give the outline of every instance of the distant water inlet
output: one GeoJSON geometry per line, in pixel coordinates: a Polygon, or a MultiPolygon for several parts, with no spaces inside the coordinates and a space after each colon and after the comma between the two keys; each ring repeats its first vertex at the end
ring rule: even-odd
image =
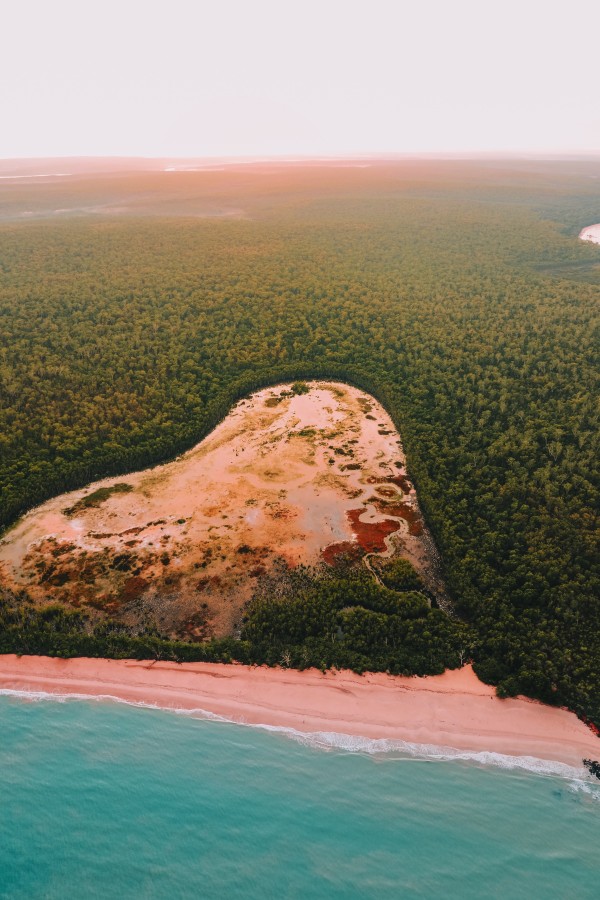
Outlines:
{"type": "Polygon", "coordinates": [[[38,604],[57,602],[85,610],[95,617],[109,616],[132,626],[143,619],[174,638],[198,640],[237,632],[245,605],[262,581],[298,565],[334,566],[364,559],[374,578],[384,558],[403,557],[413,564],[427,587],[443,606],[445,595],[436,564],[436,551],[421,514],[415,489],[408,477],[401,439],[386,410],[372,397],[343,383],[299,382],[261,390],[240,401],[205,440],[171,463],[118,478],[108,478],[58,497],[29,512],[0,542],[0,579],[11,588],[25,592],[38,604]]]}
{"type": "Polygon", "coordinates": [[[586,227],[580,232],[579,237],[582,240],[590,242],[597,244],[600,244],[600,223],[592,225],[586,227]]]}

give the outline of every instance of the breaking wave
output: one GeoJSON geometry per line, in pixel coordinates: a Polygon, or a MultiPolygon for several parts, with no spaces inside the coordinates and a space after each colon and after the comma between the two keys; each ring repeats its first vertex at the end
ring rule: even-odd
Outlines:
{"type": "Polygon", "coordinates": [[[73,701],[83,701],[112,702],[128,706],[174,713],[188,717],[258,730],[281,735],[307,747],[322,751],[338,751],[375,757],[380,761],[396,761],[468,762],[482,767],[525,772],[539,776],[551,776],[570,780],[573,791],[585,793],[600,801],[600,790],[584,767],[576,767],[557,761],[542,759],[531,756],[513,756],[490,751],[470,751],[451,747],[382,738],[376,739],[336,732],[303,732],[290,727],[247,722],[242,719],[231,719],[200,708],[186,709],[126,699],[108,694],[96,695],[81,693],[62,694],[53,692],[9,689],[0,689],[0,696],[8,696],[28,702],[52,701],[62,703],[73,701]]]}

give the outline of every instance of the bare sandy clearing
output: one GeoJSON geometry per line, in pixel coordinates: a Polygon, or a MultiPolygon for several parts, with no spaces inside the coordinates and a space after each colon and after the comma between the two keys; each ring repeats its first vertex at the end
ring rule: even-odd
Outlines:
{"type": "Polygon", "coordinates": [[[588,226],[580,231],[579,238],[586,241],[595,243],[600,245],[600,223],[588,226]]]}
{"type": "Polygon", "coordinates": [[[91,608],[131,623],[153,623],[174,636],[199,638],[233,632],[241,619],[241,611],[261,578],[269,574],[279,560],[288,565],[330,563],[346,553],[396,553],[412,560],[431,589],[443,598],[443,587],[437,578],[435,548],[423,524],[414,489],[407,479],[401,441],[387,413],[373,398],[354,388],[338,383],[310,382],[306,393],[293,393],[290,384],[262,390],[239,402],[225,419],[203,442],[171,463],[118,478],[107,478],[80,490],[59,496],[27,514],[0,544],[0,577],[8,587],[25,589],[36,602],[56,601],[91,608]]]}

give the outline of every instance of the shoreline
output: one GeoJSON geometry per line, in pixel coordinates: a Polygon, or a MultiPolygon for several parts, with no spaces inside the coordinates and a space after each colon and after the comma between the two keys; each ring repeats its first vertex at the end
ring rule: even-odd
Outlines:
{"type": "Polygon", "coordinates": [[[600,244],[600,223],[599,223],[584,227],[579,234],[579,238],[584,241],[596,244],[600,244]]]}
{"type": "Polygon", "coordinates": [[[182,663],[82,658],[65,659],[0,654],[0,691],[103,699],[214,716],[231,722],[314,735],[325,734],[410,744],[469,753],[490,753],[513,757],[532,757],[581,769],[583,758],[600,758],[600,739],[573,713],[521,697],[502,700],[496,697],[494,688],[480,682],[470,666],[438,676],[408,677],[369,673],[361,676],[348,671],[297,670],[214,663],[182,663]]]}

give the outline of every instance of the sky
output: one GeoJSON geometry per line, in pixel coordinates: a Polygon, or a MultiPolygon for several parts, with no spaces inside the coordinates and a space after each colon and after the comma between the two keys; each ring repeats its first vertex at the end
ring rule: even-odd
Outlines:
{"type": "Polygon", "coordinates": [[[290,0],[5,0],[0,18],[3,36],[0,57],[0,158],[66,156],[239,157],[498,152],[569,153],[600,152],[600,0],[290,0]]]}

